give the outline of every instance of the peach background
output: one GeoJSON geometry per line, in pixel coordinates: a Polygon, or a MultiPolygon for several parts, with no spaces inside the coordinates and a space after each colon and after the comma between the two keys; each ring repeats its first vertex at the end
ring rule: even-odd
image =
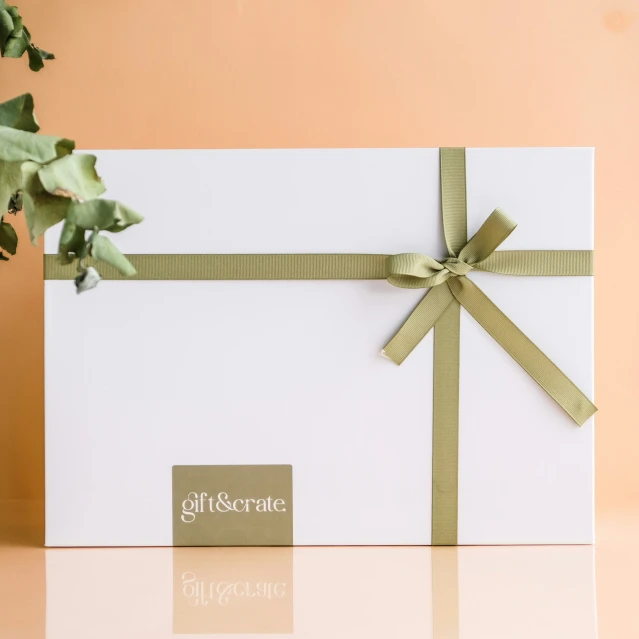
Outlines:
{"type": "MultiPolygon", "coordinates": [[[[639,306],[629,272],[635,267],[626,244],[639,233],[636,192],[639,134],[639,0],[481,0],[185,0],[181,3],[165,0],[21,0],[20,7],[36,42],[59,57],[38,74],[29,73],[25,61],[0,60],[0,100],[31,90],[44,131],[72,137],[83,148],[474,146],[592,145],[597,147],[596,201],[597,337],[597,498],[600,511],[639,503],[637,391],[639,306]]],[[[43,495],[43,307],[40,251],[28,246],[22,219],[20,255],[0,268],[0,358],[3,382],[0,415],[0,499],[41,499],[43,495]]],[[[188,233],[188,212],[182,215],[188,233]]]]}

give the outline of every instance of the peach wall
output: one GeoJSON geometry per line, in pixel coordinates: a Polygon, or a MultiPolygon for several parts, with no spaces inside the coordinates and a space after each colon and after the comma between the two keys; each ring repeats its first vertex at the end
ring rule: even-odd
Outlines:
{"type": "MultiPolygon", "coordinates": [[[[636,147],[639,143],[639,0],[444,0],[189,0],[179,3],[162,0],[20,0],[20,6],[36,42],[59,57],[36,76],[27,70],[26,61],[0,60],[0,100],[28,90],[34,93],[43,131],[72,137],[84,148],[306,147],[596,145],[597,395],[597,496],[600,509],[639,503],[639,421],[634,412],[639,362],[639,304],[628,272],[634,264],[626,255],[628,242],[639,233],[636,188],[639,164],[636,147]]],[[[0,264],[0,360],[3,376],[0,416],[0,498],[40,498],[43,492],[42,391],[42,288],[39,251],[27,245],[23,228],[20,255],[8,264],[0,264]]]]}

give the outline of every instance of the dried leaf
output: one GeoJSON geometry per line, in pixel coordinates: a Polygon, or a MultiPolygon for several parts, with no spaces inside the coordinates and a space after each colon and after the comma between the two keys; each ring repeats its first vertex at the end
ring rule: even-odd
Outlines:
{"type": "Polygon", "coordinates": [[[31,35],[18,12],[18,8],[7,4],[4,0],[0,0],[0,55],[4,57],[19,58],[27,51],[29,62],[29,67],[34,71],[38,71],[44,67],[44,60],[56,59],[53,54],[34,45],[31,41],[31,35]]]}
{"type": "Polygon", "coordinates": [[[15,255],[18,243],[18,237],[16,232],[12,225],[3,221],[0,224],[0,248],[4,249],[11,255],[15,255]]]}
{"type": "Polygon", "coordinates": [[[35,47],[39,52],[43,60],[52,60],[56,59],[54,54],[43,49],[39,47],[35,47]]]}
{"type": "Polygon", "coordinates": [[[34,104],[32,95],[27,93],[0,104],[0,126],[4,126],[28,132],[36,133],[40,128],[37,122],[34,112],[34,104]]]}
{"type": "MultiPolygon", "coordinates": [[[[17,7],[5,5],[4,7],[0,7],[0,11],[8,16],[11,20],[12,25],[11,29],[7,35],[2,47],[1,53],[3,57],[17,58],[21,57],[26,50],[29,44],[29,35],[23,28],[23,22],[18,12],[17,7]]],[[[8,21],[5,18],[3,30],[8,26],[8,21]]]]}
{"type": "Polygon", "coordinates": [[[39,237],[49,228],[65,219],[71,202],[70,198],[54,196],[43,187],[38,175],[42,166],[36,162],[23,162],[22,167],[23,194],[25,217],[29,230],[32,244],[36,245],[39,237]]]}
{"type": "Polygon", "coordinates": [[[0,52],[4,52],[5,43],[13,32],[14,28],[14,23],[12,17],[3,2],[0,6],[0,52]]]}
{"type": "MultiPolygon", "coordinates": [[[[6,162],[0,159],[0,216],[11,209],[15,202],[14,197],[21,188],[22,184],[21,163],[17,162],[6,162]]],[[[0,149],[0,158],[3,152],[0,149]]]]}
{"type": "Polygon", "coordinates": [[[69,264],[73,262],[75,258],[82,258],[86,256],[85,230],[78,227],[67,219],[65,219],[60,239],[58,254],[58,261],[63,264],[69,264]]]}
{"type": "Polygon", "coordinates": [[[39,177],[43,186],[49,193],[81,200],[89,200],[97,197],[105,191],[105,186],[95,170],[96,156],[87,154],[71,154],[51,162],[40,170],[39,177]]]}
{"type": "Polygon", "coordinates": [[[7,162],[17,162],[32,161],[44,164],[69,154],[73,151],[75,144],[72,140],[53,136],[46,136],[26,131],[17,130],[6,126],[0,126],[0,152],[3,160],[7,162]]]}
{"type": "Polygon", "coordinates": [[[32,71],[37,72],[41,70],[44,66],[44,61],[39,49],[30,43],[27,48],[27,51],[29,63],[29,67],[32,71]]]}
{"type": "Polygon", "coordinates": [[[92,245],[91,254],[95,259],[104,261],[110,264],[114,267],[121,273],[126,276],[132,276],[136,275],[136,270],[130,262],[108,238],[102,235],[95,234],[92,239],[92,245]]]}
{"type": "Polygon", "coordinates": [[[99,198],[80,203],[72,202],[69,209],[69,219],[82,228],[87,230],[98,229],[113,232],[119,232],[134,224],[140,223],[144,218],[128,207],[116,201],[99,198]]]}

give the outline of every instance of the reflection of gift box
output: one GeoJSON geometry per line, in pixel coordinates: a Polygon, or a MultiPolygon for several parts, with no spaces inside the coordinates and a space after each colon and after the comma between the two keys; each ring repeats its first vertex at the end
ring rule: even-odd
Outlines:
{"type": "MultiPolygon", "coordinates": [[[[433,287],[426,298],[459,289],[461,280],[472,280],[588,397],[592,396],[592,279],[572,264],[576,255],[587,255],[593,244],[593,157],[590,149],[469,149],[466,154],[467,238],[472,236],[497,206],[519,224],[497,251],[554,251],[568,277],[516,276],[465,268],[464,260],[445,260],[438,149],[369,150],[117,151],[98,152],[112,197],[124,200],[146,216],[145,223],[117,237],[122,250],[139,258],[140,281],[103,281],[97,290],[76,298],[72,284],[47,259],[46,340],[47,545],[170,545],[195,512],[206,544],[227,525],[238,530],[237,543],[260,544],[260,533],[288,516],[295,544],[463,544],[590,543],[593,539],[593,419],[580,428],[463,308],[459,338],[438,353],[446,374],[435,374],[432,330],[399,368],[377,354],[424,295],[424,290],[398,288],[385,281],[386,255],[420,253],[415,272],[428,274],[447,268],[451,283],[433,287]],[[447,367],[457,344],[459,355],[459,399],[433,418],[433,393],[456,394],[447,367]],[[255,262],[258,254],[338,254],[315,262],[255,262]],[[435,539],[431,531],[454,516],[454,536],[435,539]],[[310,278],[292,281],[247,281],[300,274],[310,278]],[[341,254],[361,256],[343,271],[341,254]],[[446,429],[459,410],[458,434],[446,429]],[[208,476],[187,467],[217,467],[208,476]],[[218,468],[246,467],[225,477],[218,468]],[[227,273],[220,281],[208,281],[212,271],[227,273]],[[224,256],[211,266],[211,254],[224,256]],[[244,534],[244,521],[256,534],[244,534]]],[[[562,396],[562,377],[555,398],[570,412],[573,401],[562,396]]],[[[46,237],[46,253],[56,252],[54,231],[46,237]]]]}
{"type": "Polygon", "coordinates": [[[588,547],[536,547],[470,548],[198,548],[54,550],[46,553],[47,602],[47,639],[98,639],[151,637],[158,639],[198,635],[202,637],[264,636],[356,638],[418,637],[422,638],[499,639],[595,639],[597,635],[593,549],[588,547]]]}

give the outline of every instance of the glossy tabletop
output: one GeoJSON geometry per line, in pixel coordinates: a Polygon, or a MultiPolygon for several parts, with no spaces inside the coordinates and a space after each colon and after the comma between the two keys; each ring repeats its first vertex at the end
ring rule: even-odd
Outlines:
{"type": "Polygon", "coordinates": [[[178,636],[282,635],[298,638],[330,637],[341,638],[432,637],[436,639],[540,639],[602,639],[639,636],[635,602],[639,589],[639,519],[629,512],[599,518],[597,546],[442,547],[146,548],[42,549],[42,507],[38,502],[3,502],[0,511],[0,639],[159,638],[178,636]]]}

